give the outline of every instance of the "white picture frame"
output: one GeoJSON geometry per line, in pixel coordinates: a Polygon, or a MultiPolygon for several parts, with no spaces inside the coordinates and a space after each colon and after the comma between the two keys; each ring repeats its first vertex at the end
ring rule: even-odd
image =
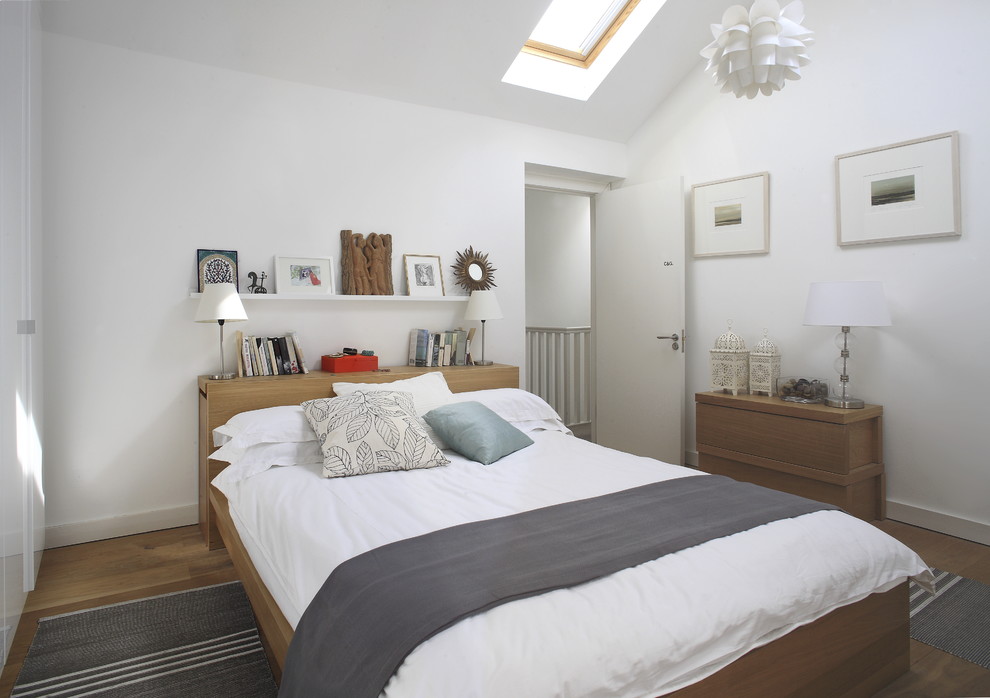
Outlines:
{"type": "Polygon", "coordinates": [[[837,244],[844,246],[961,235],[960,173],[958,159],[958,132],[951,132],[835,156],[837,244]]]}
{"type": "Polygon", "coordinates": [[[333,267],[334,261],[332,257],[297,257],[275,256],[275,293],[281,295],[334,295],[335,289],[333,267]],[[314,278],[318,283],[313,283],[314,278]]]}
{"type": "Polygon", "coordinates": [[[445,293],[441,262],[439,255],[423,255],[403,254],[403,261],[408,296],[429,297],[443,297],[445,293]]]}
{"type": "Polygon", "coordinates": [[[733,178],[692,185],[693,235],[693,256],[697,258],[704,257],[769,253],[769,172],[763,172],[733,178]]]}

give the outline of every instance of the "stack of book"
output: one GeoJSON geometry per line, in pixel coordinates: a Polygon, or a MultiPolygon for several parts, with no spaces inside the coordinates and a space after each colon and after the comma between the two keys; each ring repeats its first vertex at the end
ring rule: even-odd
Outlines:
{"type": "Polygon", "coordinates": [[[238,376],[266,376],[296,374],[309,372],[305,365],[303,353],[296,334],[292,332],[282,336],[268,337],[260,337],[245,335],[238,330],[236,337],[239,349],[238,356],[238,376]]]}
{"type": "Polygon", "coordinates": [[[434,331],[423,329],[410,330],[408,360],[408,365],[420,367],[460,366],[467,365],[470,360],[470,341],[474,333],[474,327],[469,331],[462,330],[434,331]]]}

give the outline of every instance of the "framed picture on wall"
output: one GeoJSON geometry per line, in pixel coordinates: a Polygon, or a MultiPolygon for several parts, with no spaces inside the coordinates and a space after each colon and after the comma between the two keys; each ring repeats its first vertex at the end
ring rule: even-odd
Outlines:
{"type": "Polygon", "coordinates": [[[407,295],[412,296],[433,297],[445,295],[440,257],[436,255],[415,255],[405,254],[403,258],[407,287],[407,295]]]}
{"type": "Polygon", "coordinates": [[[842,246],[923,238],[961,235],[960,194],[958,151],[958,131],[842,155],[836,157],[837,225],[837,243],[842,246]]]}
{"type": "Polygon", "coordinates": [[[326,295],[334,293],[333,268],[333,259],[328,257],[285,257],[275,256],[276,294],[319,294],[326,295]]]}
{"type": "Polygon", "coordinates": [[[692,186],[692,198],[694,242],[693,257],[700,257],[769,253],[769,174],[764,172],[755,174],[700,184],[692,186]]]}
{"type": "Polygon", "coordinates": [[[202,294],[205,284],[220,283],[233,283],[239,292],[237,257],[237,252],[228,250],[197,249],[197,258],[198,292],[202,294]]]}

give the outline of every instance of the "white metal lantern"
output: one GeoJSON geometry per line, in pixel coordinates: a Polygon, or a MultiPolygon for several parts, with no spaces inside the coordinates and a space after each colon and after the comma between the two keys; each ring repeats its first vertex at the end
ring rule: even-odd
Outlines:
{"type": "Polygon", "coordinates": [[[743,339],[731,331],[731,319],[728,323],[728,331],[720,336],[716,341],[714,348],[710,350],[711,384],[712,390],[728,392],[734,395],[747,393],[749,388],[749,366],[750,354],[743,339]]]}
{"type": "Polygon", "coordinates": [[[774,394],[776,380],[780,375],[781,358],[778,348],[768,337],[768,330],[764,328],[764,337],[754,348],[750,353],[749,368],[749,389],[751,394],[761,394],[770,395],[774,394]]]}

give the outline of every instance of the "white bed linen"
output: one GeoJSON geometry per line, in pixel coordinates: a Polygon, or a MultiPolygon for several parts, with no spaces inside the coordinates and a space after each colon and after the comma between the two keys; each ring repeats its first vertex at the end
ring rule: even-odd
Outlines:
{"type": "MultiPolygon", "coordinates": [[[[384,691],[387,698],[465,696],[652,696],[667,693],[706,677],[749,651],[839,607],[893,587],[909,576],[930,574],[922,560],[906,547],[869,524],[840,512],[824,511],[766,525],[682,551],[590,583],[507,604],[461,622],[430,639],[411,653],[384,691]]],[[[531,432],[535,444],[486,467],[448,452],[452,464],[439,468],[330,479],[320,477],[320,465],[275,468],[237,482],[233,465],[213,481],[229,499],[233,520],[262,578],[293,627],[332,569],[345,559],[390,542],[445,527],[700,473],[600,447],[559,432],[531,432]]]]}

